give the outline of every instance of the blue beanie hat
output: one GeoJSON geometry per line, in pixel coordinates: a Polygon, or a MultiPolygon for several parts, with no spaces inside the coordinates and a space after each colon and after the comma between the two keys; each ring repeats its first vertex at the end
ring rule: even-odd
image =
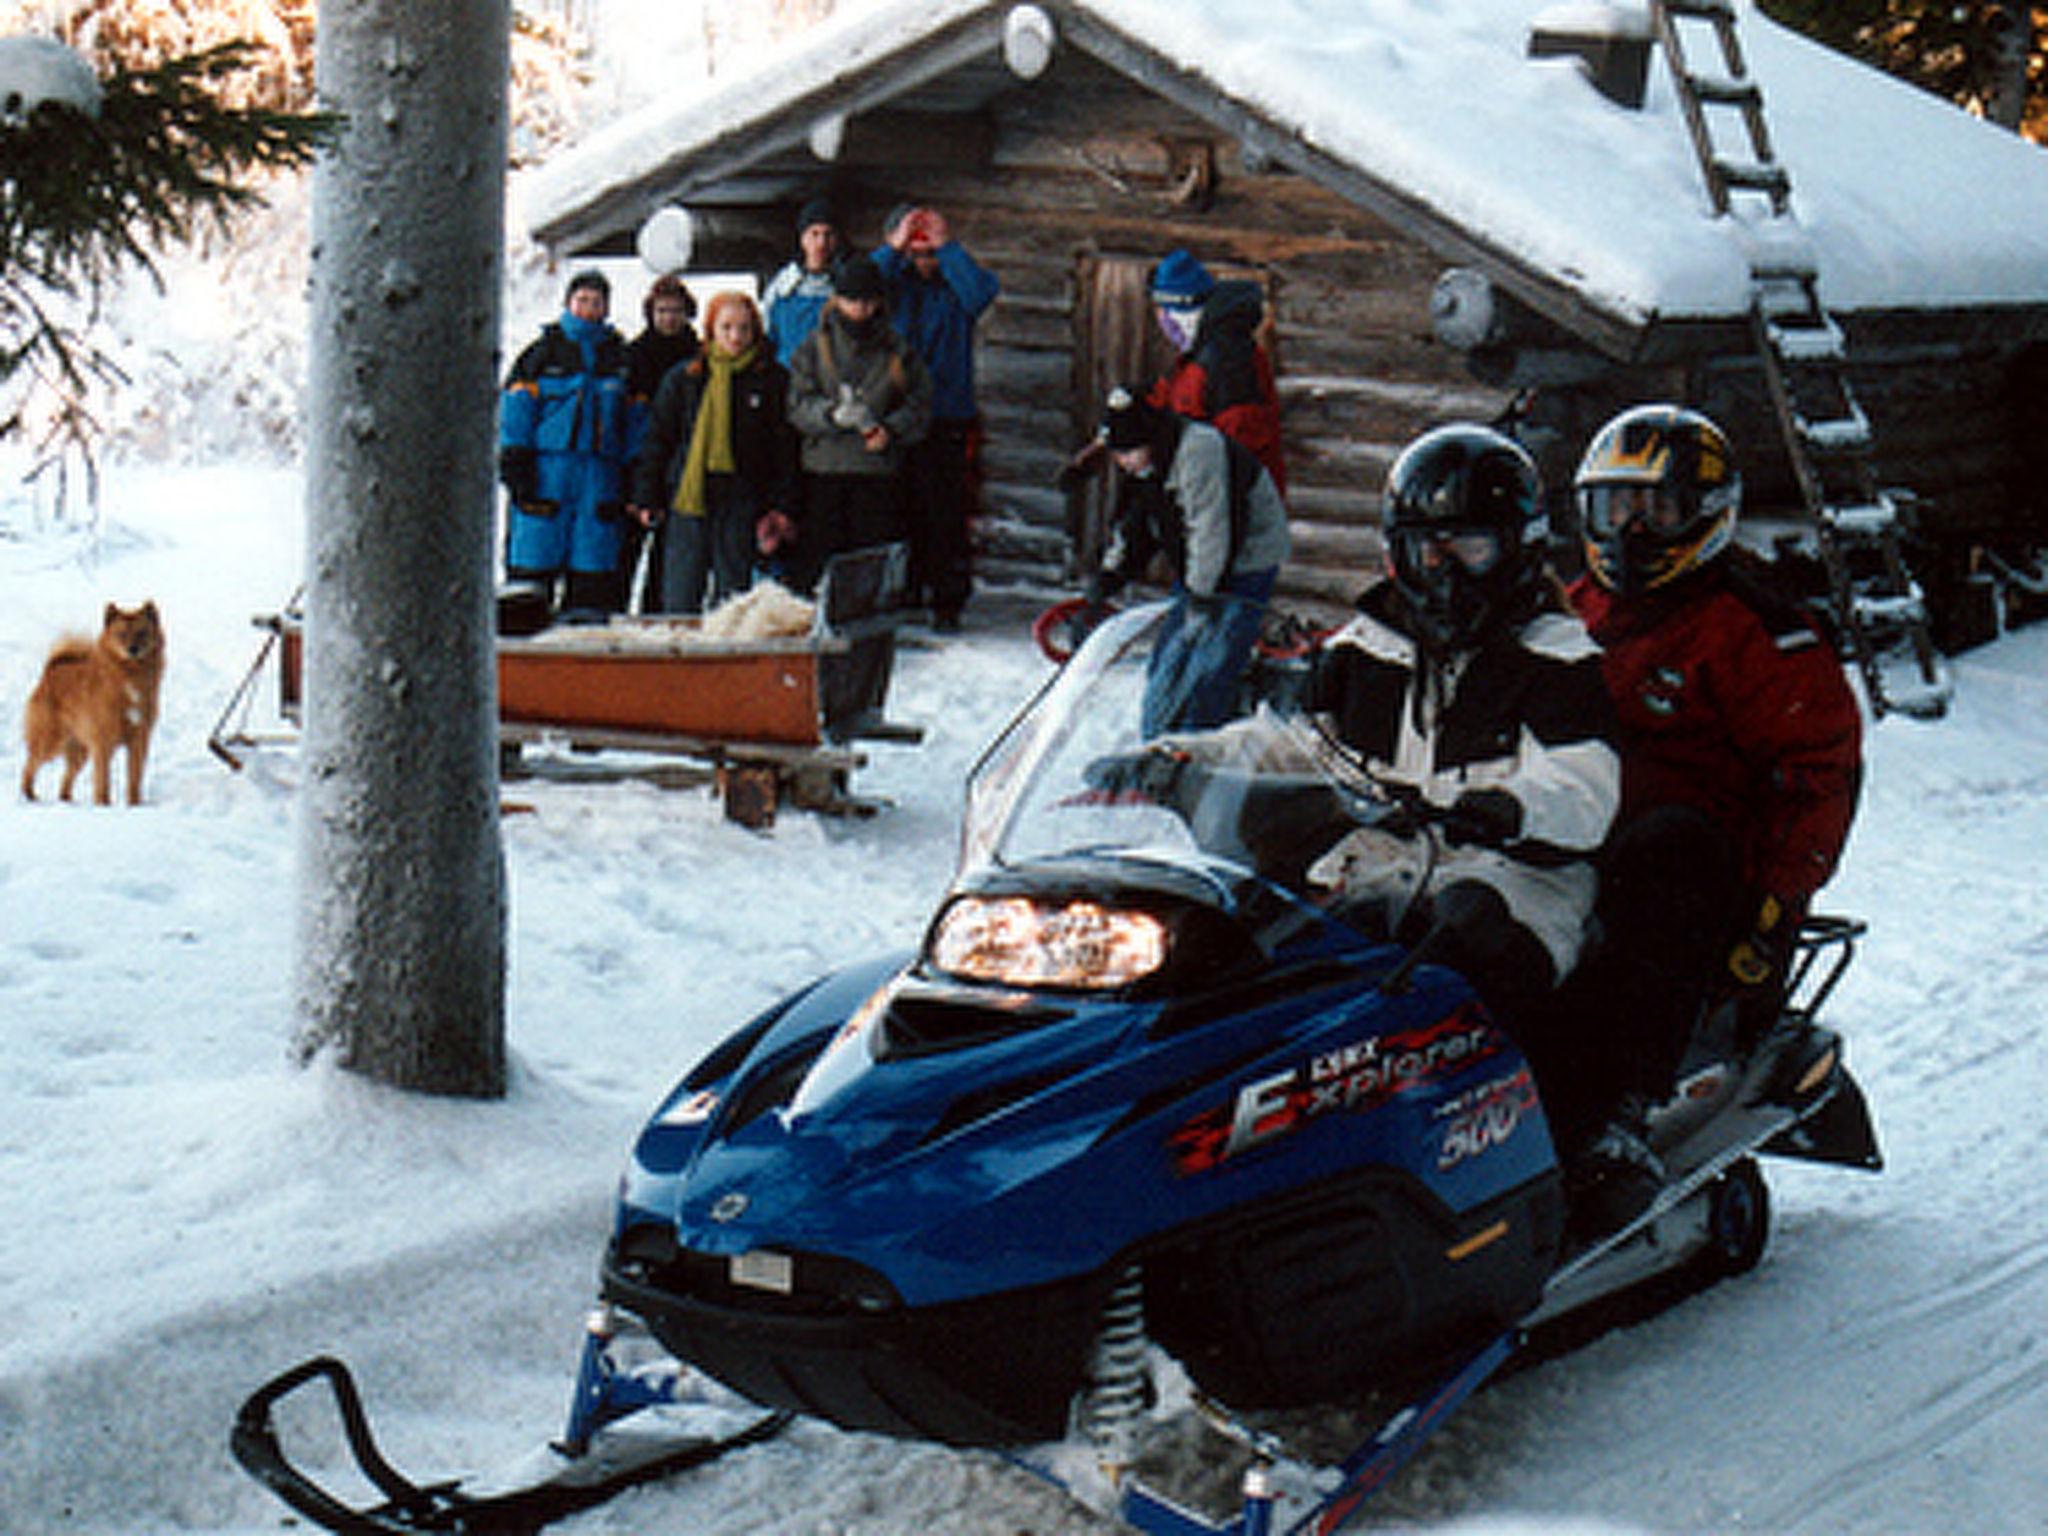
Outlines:
{"type": "Polygon", "coordinates": [[[1160,261],[1152,271],[1149,284],[1153,304],[1174,308],[1185,308],[1199,305],[1216,287],[1215,279],[1203,264],[1184,249],[1176,249],[1160,261]]]}

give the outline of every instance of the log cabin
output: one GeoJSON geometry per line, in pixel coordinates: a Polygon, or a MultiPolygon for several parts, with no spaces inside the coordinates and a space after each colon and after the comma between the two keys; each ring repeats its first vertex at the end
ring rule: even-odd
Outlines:
{"type": "Polygon", "coordinates": [[[1801,514],[1794,460],[1782,443],[1751,314],[1758,251],[1793,227],[1817,273],[1817,294],[1847,340],[1847,371],[1873,429],[1876,473],[1916,498],[1914,549],[1945,640],[1977,639],[1986,621],[1971,596],[1986,561],[2025,573],[2048,529],[2048,154],[2000,129],[1773,24],[1743,0],[1692,7],[1725,12],[1789,183],[1776,208],[1725,207],[1687,117],[1710,86],[1686,90],[1642,7],[1485,0],[1427,7],[1400,0],[915,0],[837,15],[754,69],[619,119],[528,175],[518,190],[530,232],[563,255],[629,254],[652,216],[687,211],[692,270],[772,270],[793,255],[793,213],[809,196],[830,195],[856,247],[877,244],[884,211],[906,200],[935,205],[1003,289],[978,331],[978,392],[987,437],[977,565],[982,582],[1058,590],[1094,557],[1103,491],[1065,494],[1053,482],[1115,381],[1153,377],[1169,359],[1144,297],[1148,269],[1174,247],[1263,285],[1284,413],[1294,548],[1281,593],[1312,610],[1346,603],[1378,568],[1377,510],[1386,467],[1406,440],[1446,419],[1511,420],[1544,469],[1560,524],[1569,525],[1569,476],[1587,436],[1616,408],[1647,398],[1681,398],[1720,419],[1743,455],[1749,507],[1761,522],[1801,514]]]}

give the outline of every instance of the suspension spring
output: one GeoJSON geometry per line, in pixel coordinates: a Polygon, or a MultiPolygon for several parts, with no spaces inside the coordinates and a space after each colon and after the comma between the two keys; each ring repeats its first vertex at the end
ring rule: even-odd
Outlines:
{"type": "Polygon", "coordinates": [[[1081,1420],[1103,1470],[1115,1481],[1130,1464],[1135,1451],[1138,1421],[1151,1399],[1151,1382],[1147,1371],[1142,1272],[1135,1264],[1123,1270],[1105,1303],[1089,1366],[1089,1384],[1081,1409],[1081,1420]]]}

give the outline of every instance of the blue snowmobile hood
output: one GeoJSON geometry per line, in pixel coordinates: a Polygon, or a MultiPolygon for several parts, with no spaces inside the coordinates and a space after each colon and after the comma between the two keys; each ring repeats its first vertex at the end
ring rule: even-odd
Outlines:
{"type": "Polygon", "coordinates": [[[1085,995],[958,983],[901,953],[841,971],[770,1010],[717,1051],[670,1096],[643,1134],[623,1186],[619,1230],[652,1222],[672,1229],[679,1249],[703,1255],[822,1253],[863,1265],[911,1305],[944,1301],[1000,1286],[1030,1285],[1097,1268],[1116,1253],[1245,1201],[1272,1197],[1375,1159],[1433,1181],[1456,1208],[1485,1202],[1548,1166],[1547,1136],[1426,1170],[1412,1167],[1415,1147],[1441,1148],[1449,1133],[1444,1104],[1494,1087],[1518,1122],[1541,1123],[1522,1060],[1452,973],[1424,967],[1395,995],[1378,988],[1401,957],[1271,887],[1207,894],[1185,873],[1135,883],[1129,864],[1068,860],[1048,871],[996,873],[983,884],[1123,891],[1239,934],[1238,974],[1186,988],[1085,995]]]}

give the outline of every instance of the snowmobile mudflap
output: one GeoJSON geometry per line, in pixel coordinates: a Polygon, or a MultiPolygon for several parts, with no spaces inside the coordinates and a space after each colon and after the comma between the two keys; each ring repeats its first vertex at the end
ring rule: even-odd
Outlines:
{"type": "Polygon", "coordinates": [[[342,1536],[389,1536],[393,1533],[443,1532],[458,1536],[526,1536],[546,1525],[603,1502],[630,1487],[666,1477],[778,1434],[792,1416],[781,1412],[746,1412],[730,1427],[706,1434],[648,1439],[639,1444],[593,1447],[576,1454],[552,1445],[539,1454],[538,1473],[521,1482],[486,1492],[464,1492],[464,1479],[421,1485],[392,1467],[375,1442],[352,1374],[340,1360],[325,1356],[308,1359],[260,1387],[240,1407],[229,1443],[236,1462],[305,1519],[342,1536]],[[323,1379],[331,1390],[349,1450],[361,1474],[385,1496],[384,1504],[353,1508],[310,1479],[283,1452],[272,1417],[276,1403],[309,1384],[323,1379]]]}

